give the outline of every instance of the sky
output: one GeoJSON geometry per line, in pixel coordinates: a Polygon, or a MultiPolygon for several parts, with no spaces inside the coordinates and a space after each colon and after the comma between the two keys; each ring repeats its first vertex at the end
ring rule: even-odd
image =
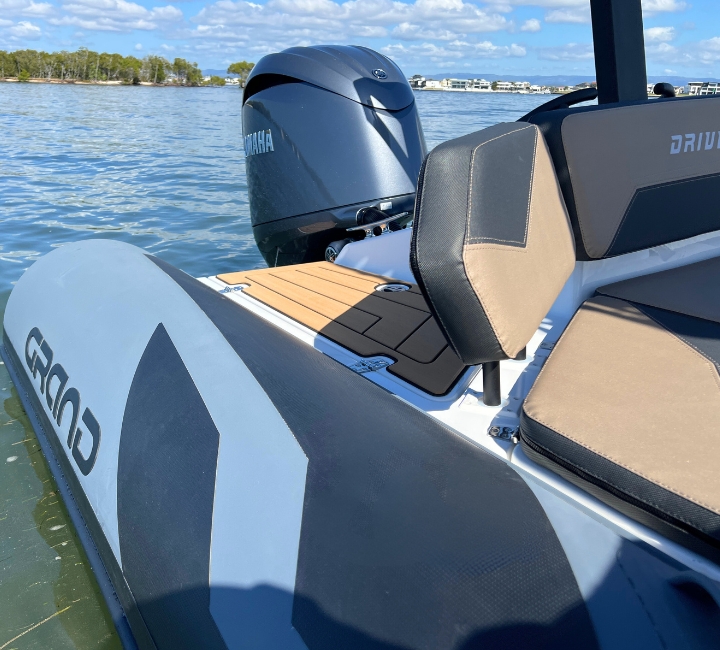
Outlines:
{"type": "MultiPolygon", "coordinates": [[[[256,61],[264,55],[295,45],[332,44],[365,45],[393,58],[407,75],[449,72],[544,75],[594,75],[589,0],[501,0],[489,1],[443,0],[195,0],[0,0],[0,49],[74,50],[80,47],[139,56],[158,53],[170,59],[179,56],[197,62],[201,68],[225,69],[230,62],[241,60],[256,61]]],[[[720,78],[720,0],[643,0],[648,74],[699,78],[720,78]]]]}

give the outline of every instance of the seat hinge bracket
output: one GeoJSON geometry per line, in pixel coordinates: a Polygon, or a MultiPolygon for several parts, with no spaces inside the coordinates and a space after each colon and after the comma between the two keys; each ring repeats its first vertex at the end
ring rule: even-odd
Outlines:
{"type": "Polygon", "coordinates": [[[519,434],[519,427],[497,426],[491,426],[488,430],[488,435],[492,437],[513,442],[513,443],[517,444],[519,440],[518,436],[519,434]]]}

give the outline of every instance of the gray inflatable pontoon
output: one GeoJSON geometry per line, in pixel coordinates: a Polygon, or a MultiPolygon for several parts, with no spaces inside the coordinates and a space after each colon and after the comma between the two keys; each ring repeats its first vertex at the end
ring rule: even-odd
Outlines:
{"type": "MultiPolygon", "coordinates": [[[[101,240],[64,245],[36,262],[17,283],[6,307],[2,353],[81,537],[126,648],[455,650],[521,648],[626,649],[717,648],[720,631],[720,213],[711,199],[720,191],[719,99],[638,98],[637,69],[605,42],[627,74],[613,77],[599,58],[600,105],[570,108],[578,96],[556,100],[516,123],[500,124],[437,146],[422,164],[412,206],[384,207],[408,192],[387,187],[372,196],[356,194],[359,215],[348,225],[329,197],[316,241],[299,219],[265,250],[271,263],[295,247],[303,263],[195,278],[133,246],[101,240]],[[327,258],[325,235],[340,233],[327,258]]],[[[251,157],[292,151],[293,139],[276,120],[273,127],[252,126],[251,157]],[[275,128],[261,153],[257,133],[275,128]]],[[[640,21],[640,2],[597,1],[592,11],[606,5],[640,21]]],[[[350,56],[352,49],[310,48],[309,58],[320,56],[350,56]]],[[[285,79],[271,91],[315,81],[285,79]]]]}

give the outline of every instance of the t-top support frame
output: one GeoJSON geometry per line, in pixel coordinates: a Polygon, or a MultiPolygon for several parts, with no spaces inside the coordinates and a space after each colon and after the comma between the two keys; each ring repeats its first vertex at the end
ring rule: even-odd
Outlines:
{"type": "Polygon", "coordinates": [[[634,101],[647,99],[647,77],[641,0],[590,0],[591,8],[596,74],[600,104],[634,101]]]}

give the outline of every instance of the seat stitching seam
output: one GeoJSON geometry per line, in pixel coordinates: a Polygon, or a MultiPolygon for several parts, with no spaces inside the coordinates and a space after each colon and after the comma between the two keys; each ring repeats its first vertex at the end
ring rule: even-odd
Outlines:
{"type": "MultiPolygon", "coordinates": [[[[720,514],[708,505],[691,498],[658,481],[648,478],[638,471],[630,468],[592,447],[583,444],[571,438],[562,432],[555,429],[540,418],[528,414],[529,418],[541,424],[551,430],[566,438],[571,442],[601,457],[635,475],[651,483],[667,490],[672,494],[686,499],[695,505],[702,507],[716,515],[720,514]]],[[[671,513],[657,503],[643,495],[631,494],[627,489],[620,486],[614,482],[585,467],[581,467],[561,453],[544,445],[539,445],[549,452],[565,461],[569,465],[577,468],[583,472],[592,476],[601,482],[606,483],[620,492],[626,494],[639,501],[655,508],[684,523],[695,528],[700,528],[693,522],[688,520],[682,516],[671,513]]],[[[533,438],[533,443],[538,444],[533,438]]]]}
{"type": "Polygon", "coordinates": [[[525,246],[528,246],[528,236],[530,216],[531,205],[534,182],[535,167],[537,155],[537,147],[538,133],[539,129],[536,129],[534,134],[535,136],[533,148],[533,155],[530,181],[528,191],[528,200],[524,237],[525,246]]]}
{"type": "MultiPolygon", "coordinates": [[[[523,243],[516,240],[510,239],[505,239],[494,237],[468,237],[466,241],[473,242],[477,242],[481,243],[485,241],[503,242],[514,243],[519,243],[517,244],[523,243]]],[[[526,237],[527,235],[527,228],[526,230],[526,237]]]]}
{"type": "MultiPolygon", "coordinates": [[[[550,429],[555,431],[572,442],[598,455],[632,473],[654,484],[666,489],[670,492],[684,498],[693,503],[709,510],[719,516],[720,513],[712,506],[671,487],[665,483],[647,476],[639,470],[630,467],[624,463],[615,459],[607,454],[590,445],[580,442],[564,432],[551,426],[550,424],[535,416],[528,416],[550,429]]],[[[597,478],[624,492],[625,490],[615,485],[610,481],[599,476],[597,478]]],[[[662,508],[648,499],[643,499],[648,503],[661,510],[662,508]]],[[[570,464],[575,465],[572,461],[565,459],[570,464]]],[[[584,468],[578,468],[584,471],[589,471],[584,468]]],[[[636,498],[641,498],[634,495],[632,495],[636,498]]],[[[557,452],[549,449],[553,453],[557,452]]]]}

